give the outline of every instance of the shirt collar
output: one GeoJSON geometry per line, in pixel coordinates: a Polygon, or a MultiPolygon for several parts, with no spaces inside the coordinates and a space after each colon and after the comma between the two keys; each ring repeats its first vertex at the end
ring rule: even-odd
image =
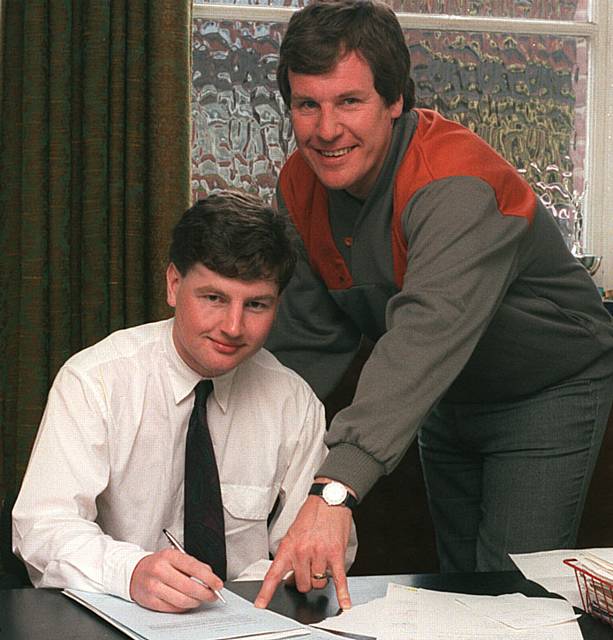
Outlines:
{"type": "MultiPolygon", "coordinates": [[[[167,361],[169,379],[176,405],[182,402],[193,390],[196,385],[203,378],[183,361],[176,349],[172,336],[174,317],[168,324],[164,345],[167,361]]],[[[212,378],[214,390],[213,394],[222,411],[226,413],[229,403],[232,384],[237,368],[235,368],[225,374],[212,378]]]]}

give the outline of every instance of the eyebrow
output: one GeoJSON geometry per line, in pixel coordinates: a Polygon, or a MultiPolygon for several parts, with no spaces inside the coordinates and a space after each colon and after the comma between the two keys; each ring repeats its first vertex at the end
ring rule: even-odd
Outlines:
{"type": "Polygon", "coordinates": [[[299,94],[292,92],[291,96],[291,100],[313,100],[313,98],[308,94],[299,94]]]}
{"type": "MultiPolygon", "coordinates": [[[[354,88],[348,90],[341,93],[337,96],[334,97],[337,99],[342,99],[358,95],[364,95],[369,93],[368,89],[360,88],[354,88]]],[[[319,102],[318,100],[309,94],[304,94],[296,93],[292,92],[291,100],[311,100],[315,102],[319,102]]]]}
{"type": "Polygon", "coordinates": [[[267,294],[263,294],[263,295],[251,297],[246,300],[251,301],[266,301],[270,302],[274,301],[277,297],[278,296],[267,294]]]}
{"type": "Polygon", "coordinates": [[[196,287],[194,290],[195,292],[200,294],[203,293],[210,293],[220,295],[226,295],[222,291],[212,286],[206,285],[204,286],[196,287]]]}
{"type": "MultiPolygon", "coordinates": [[[[208,294],[217,295],[223,297],[227,297],[228,294],[222,290],[217,288],[213,286],[204,286],[200,287],[196,287],[194,291],[198,294],[208,294]]],[[[279,295],[267,294],[262,294],[260,295],[256,295],[246,298],[246,301],[250,302],[253,301],[274,301],[279,295]]]]}

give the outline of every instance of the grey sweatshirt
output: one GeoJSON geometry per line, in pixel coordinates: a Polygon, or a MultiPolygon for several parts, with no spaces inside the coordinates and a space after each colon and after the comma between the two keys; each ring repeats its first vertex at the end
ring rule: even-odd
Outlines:
{"type": "MultiPolygon", "coordinates": [[[[553,218],[539,203],[532,225],[525,217],[500,214],[492,185],[477,177],[458,175],[432,181],[415,193],[402,212],[402,229],[408,245],[406,270],[401,289],[395,283],[392,262],[392,191],[395,173],[412,140],[419,116],[413,110],[396,121],[390,150],[374,188],[364,203],[341,191],[328,191],[329,220],[335,243],[353,278],[351,288],[331,290],[311,268],[304,245],[294,278],[284,292],[275,326],[266,345],[283,363],[299,372],[322,398],[332,391],[353,359],[363,334],[376,343],[361,373],[354,401],[334,417],[325,440],[331,451],[318,474],[344,481],[362,498],[380,476],[391,472],[401,459],[424,420],[438,402],[491,403],[522,399],[575,376],[602,377],[613,374],[613,321],[604,308],[590,275],[569,252],[553,218]]],[[[286,209],[282,192],[278,189],[279,206],[286,209]]]]}

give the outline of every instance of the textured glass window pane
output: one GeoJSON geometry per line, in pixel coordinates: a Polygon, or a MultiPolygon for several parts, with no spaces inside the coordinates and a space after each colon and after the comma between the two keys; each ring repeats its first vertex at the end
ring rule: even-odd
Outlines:
{"type": "Polygon", "coordinates": [[[272,199],[278,173],[290,150],[292,139],[290,123],[281,97],[276,87],[275,74],[280,41],[285,28],[285,24],[223,21],[215,22],[196,19],[194,23],[192,104],[193,124],[192,169],[192,188],[195,196],[208,192],[211,188],[232,186],[258,193],[268,200],[272,199]]]}
{"type": "MultiPolygon", "coordinates": [[[[589,0],[385,0],[395,11],[400,12],[431,14],[435,13],[462,16],[481,16],[585,21],[588,15],[587,11],[589,0]]],[[[208,4],[257,5],[276,7],[301,7],[309,3],[309,0],[195,0],[195,4],[204,5],[208,4]]]]}
{"type": "MultiPolygon", "coordinates": [[[[407,30],[419,106],[434,109],[474,130],[523,173],[557,220],[571,245],[576,208],[581,202],[585,148],[585,109],[587,46],[583,39],[535,36],[407,30]]],[[[289,120],[274,80],[279,46],[286,25],[275,23],[198,20],[194,20],[193,108],[193,194],[197,197],[215,188],[233,186],[258,193],[268,200],[272,198],[278,173],[293,145],[289,120]]]]}
{"type": "Polygon", "coordinates": [[[410,31],[406,35],[411,54],[413,77],[416,83],[418,106],[434,109],[472,129],[496,149],[512,164],[522,172],[558,221],[570,245],[573,241],[574,225],[580,225],[581,219],[576,219],[577,207],[581,205],[584,188],[585,131],[587,76],[587,45],[584,39],[498,34],[410,31]]]}

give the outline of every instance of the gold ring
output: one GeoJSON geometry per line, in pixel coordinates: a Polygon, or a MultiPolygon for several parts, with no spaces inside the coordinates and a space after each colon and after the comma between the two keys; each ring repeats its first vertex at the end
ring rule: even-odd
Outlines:
{"type": "Polygon", "coordinates": [[[312,575],[312,578],[315,580],[327,580],[328,577],[326,573],[316,573],[312,575]]]}

